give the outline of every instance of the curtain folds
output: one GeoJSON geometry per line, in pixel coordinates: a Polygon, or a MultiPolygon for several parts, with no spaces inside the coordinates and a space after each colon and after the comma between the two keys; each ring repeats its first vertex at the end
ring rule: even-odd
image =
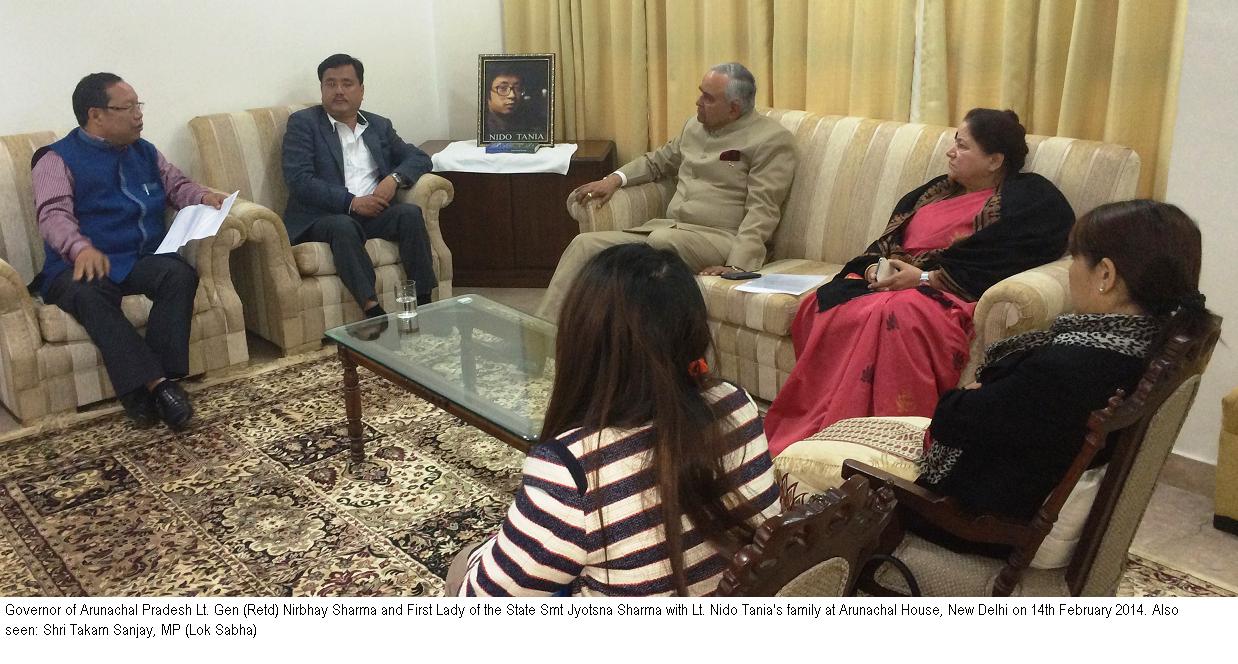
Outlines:
{"type": "Polygon", "coordinates": [[[954,126],[972,106],[1014,108],[1032,133],[1093,139],[1129,145],[1143,158],[1139,194],[1163,196],[1174,116],[1187,0],[502,0],[506,52],[558,52],[556,139],[613,138],[624,162],[674,136],[693,113],[697,87],[708,65],[734,60],[745,63],[757,77],[757,105],[954,126]]]}

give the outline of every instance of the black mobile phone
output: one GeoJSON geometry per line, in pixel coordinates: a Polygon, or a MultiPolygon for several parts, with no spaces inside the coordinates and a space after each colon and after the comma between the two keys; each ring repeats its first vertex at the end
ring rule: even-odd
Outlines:
{"type": "Polygon", "coordinates": [[[751,271],[738,271],[725,273],[719,276],[725,279],[734,280],[744,280],[758,278],[762,276],[760,273],[751,271]]]}

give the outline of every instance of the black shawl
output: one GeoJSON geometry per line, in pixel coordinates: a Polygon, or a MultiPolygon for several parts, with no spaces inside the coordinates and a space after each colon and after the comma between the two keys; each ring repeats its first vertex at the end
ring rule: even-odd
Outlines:
{"type": "Polygon", "coordinates": [[[847,273],[861,274],[882,256],[901,259],[924,270],[938,270],[938,276],[948,291],[974,302],[990,287],[1002,279],[1060,258],[1065,251],[1069,233],[1075,219],[1071,206],[1055,185],[1037,173],[1019,173],[1007,177],[985,204],[974,223],[975,233],[942,249],[930,251],[915,257],[905,254],[901,245],[906,226],[920,207],[961,192],[962,188],[943,174],[905,195],[895,207],[885,232],[860,255],[848,262],[835,277],[817,290],[818,310],[823,311],[870,292],[865,279],[846,279],[847,273]]]}

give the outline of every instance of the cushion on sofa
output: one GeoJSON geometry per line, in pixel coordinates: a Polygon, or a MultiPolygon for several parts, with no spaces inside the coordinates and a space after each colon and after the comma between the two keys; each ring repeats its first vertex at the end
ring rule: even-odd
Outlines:
{"type": "MultiPolygon", "coordinates": [[[[698,277],[698,283],[704,296],[710,318],[727,322],[735,325],[782,336],[788,336],[796,313],[803,299],[812,295],[816,288],[802,295],[751,293],[737,290],[745,281],[727,280],[720,277],[698,277]]],[[[802,259],[784,259],[767,264],[759,270],[763,274],[787,274],[820,276],[823,283],[839,271],[841,265],[802,259]]]]}
{"type": "MultiPolygon", "coordinates": [[[[73,317],[58,306],[39,303],[36,299],[36,310],[40,331],[44,341],[50,343],[58,343],[82,341],[90,341],[85,329],[73,317]]],[[[129,295],[122,298],[121,309],[127,320],[137,329],[146,327],[153,302],[143,295],[129,295]]],[[[211,305],[203,290],[199,289],[195,298],[193,311],[195,315],[203,313],[211,309],[211,305]]]]}
{"type": "MultiPolygon", "coordinates": [[[[39,304],[37,308],[37,316],[42,337],[48,343],[60,343],[74,341],[89,341],[89,337],[84,329],[72,316],[56,305],[39,304]]],[[[153,302],[143,295],[130,295],[122,298],[121,308],[126,319],[137,329],[145,328],[153,302]]]]}
{"type": "Polygon", "coordinates": [[[923,417],[867,417],[842,420],[805,439],[790,445],[774,458],[774,464],[780,474],[789,474],[789,480],[799,482],[798,491],[819,493],[842,484],[841,469],[844,460],[853,459],[910,480],[916,479],[919,474],[919,460],[922,456],[924,436],[931,419],[923,417]]]}
{"type": "MultiPolygon", "coordinates": [[[[317,242],[305,242],[291,246],[299,275],[304,276],[323,276],[337,274],[332,251],[327,243],[317,242]]],[[[392,242],[380,239],[371,239],[366,241],[364,248],[374,267],[399,263],[398,246],[392,242]]]]}
{"type": "Polygon", "coordinates": [[[321,276],[335,274],[335,267],[332,252],[328,244],[319,242],[305,242],[292,246],[292,251],[299,275],[305,276],[321,276]]]}

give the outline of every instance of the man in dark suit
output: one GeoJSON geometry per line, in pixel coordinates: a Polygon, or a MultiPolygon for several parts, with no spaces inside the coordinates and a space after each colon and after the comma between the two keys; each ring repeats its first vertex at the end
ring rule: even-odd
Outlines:
{"type": "Polygon", "coordinates": [[[291,242],[327,242],[331,247],[338,274],[368,318],[384,315],[375,290],[375,272],[363,245],[368,238],[382,238],[396,242],[408,278],[416,281],[418,303],[427,303],[437,282],[433,272],[430,245],[421,210],[417,206],[392,202],[397,189],[410,187],[432,167],[428,155],[400,138],[389,119],[360,109],[364,93],[364,68],[360,61],[343,53],[329,56],[318,67],[322,104],[290,115],[283,143],[283,172],[290,195],[284,219],[291,242]]]}

